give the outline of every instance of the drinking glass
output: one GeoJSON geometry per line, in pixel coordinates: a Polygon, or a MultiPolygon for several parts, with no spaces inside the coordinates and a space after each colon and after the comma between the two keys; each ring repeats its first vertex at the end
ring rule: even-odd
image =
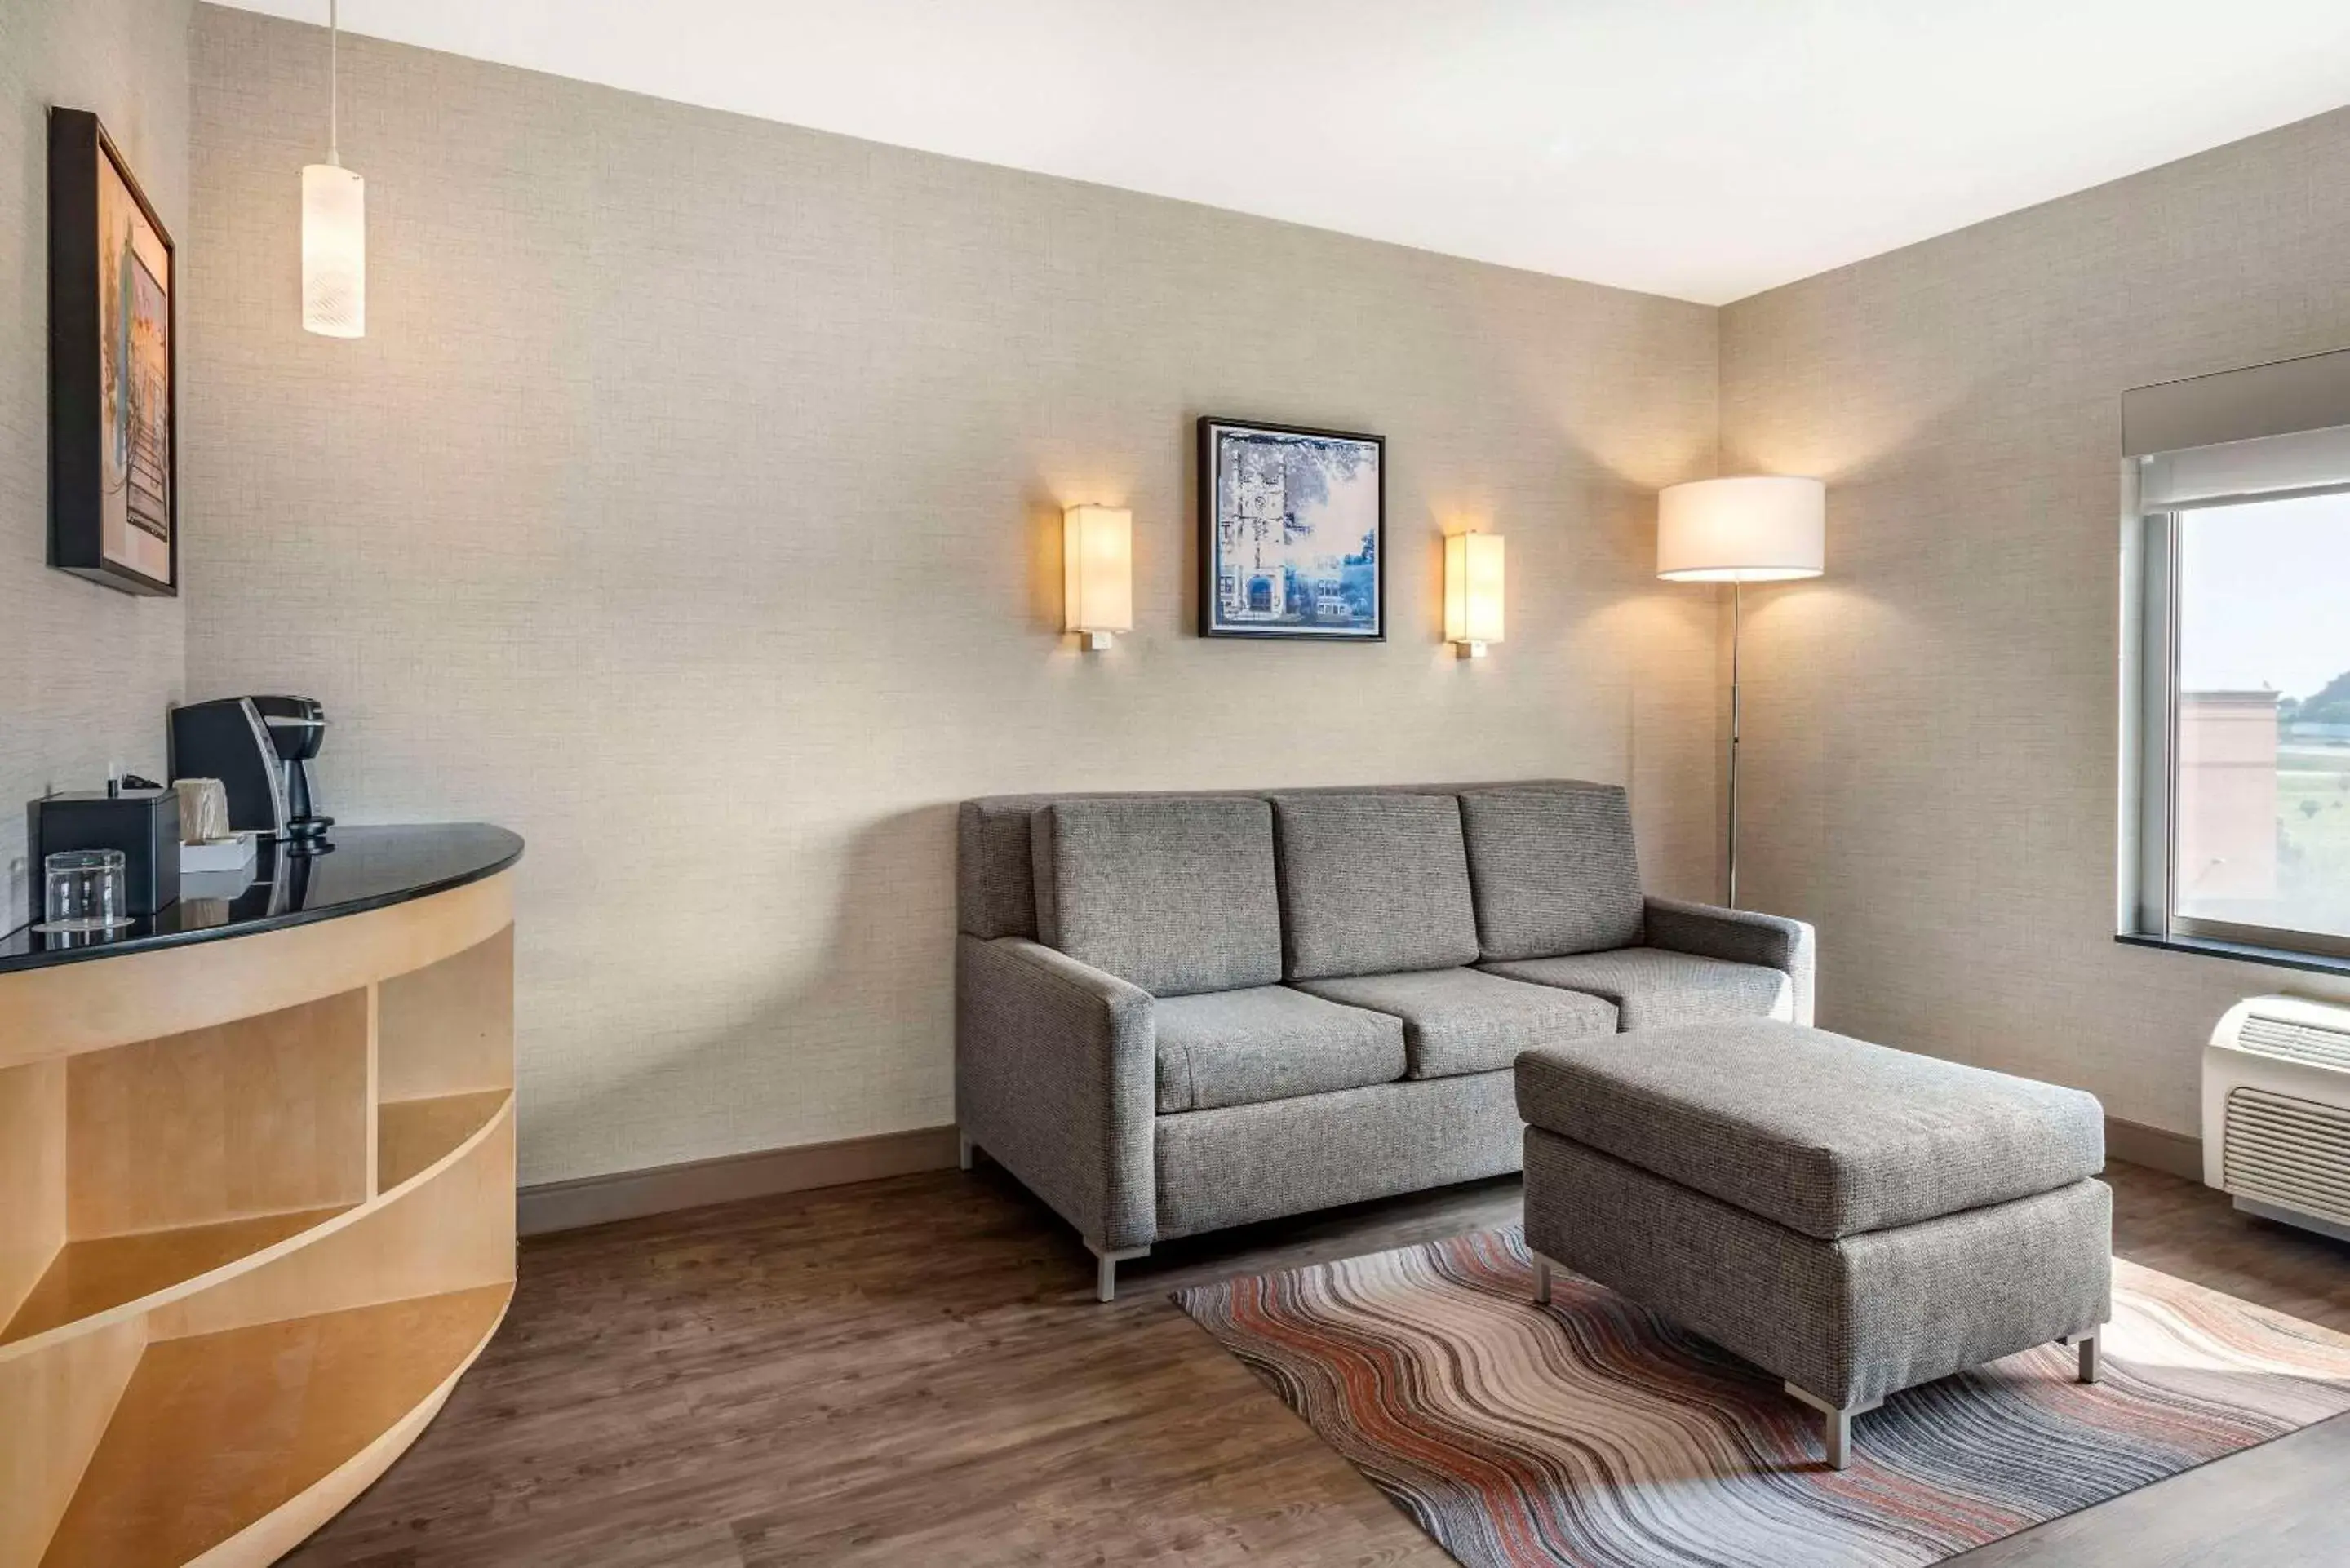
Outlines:
{"type": "Polygon", "coordinates": [[[106,930],[131,923],[127,911],[126,857],[117,849],[87,849],[55,852],[44,857],[46,919],[38,929],[47,932],[82,932],[106,930]]]}

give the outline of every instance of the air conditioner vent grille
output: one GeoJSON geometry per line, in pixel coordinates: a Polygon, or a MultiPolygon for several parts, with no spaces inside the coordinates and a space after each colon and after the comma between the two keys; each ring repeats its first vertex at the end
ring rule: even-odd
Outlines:
{"type": "Polygon", "coordinates": [[[2350,1033],[2253,1014],[2244,1020],[2236,1037],[2239,1046],[2249,1053],[2350,1072],[2350,1033]]]}
{"type": "Polygon", "coordinates": [[[2223,1157],[2224,1187],[2230,1191],[2350,1225],[2350,1110],[2241,1086],[2230,1091],[2226,1105],[2223,1157]]]}

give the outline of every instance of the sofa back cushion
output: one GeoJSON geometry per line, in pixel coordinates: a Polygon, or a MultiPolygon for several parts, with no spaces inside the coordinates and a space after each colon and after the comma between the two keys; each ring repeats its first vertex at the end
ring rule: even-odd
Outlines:
{"type": "Polygon", "coordinates": [[[1581,953],[1640,944],[1644,939],[1644,907],[1627,796],[1621,786],[1571,783],[1553,787],[1465,791],[1459,796],[1482,959],[1498,961],[1581,953]]]}
{"type": "Polygon", "coordinates": [[[1461,784],[1384,785],[1343,789],[1120,792],[1032,793],[976,797],[961,803],[958,818],[958,926],[963,932],[987,940],[1009,936],[1044,940],[1035,914],[1035,861],[1031,824],[1045,807],[1058,801],[1077,799],[1268,798],[1271,794],[1390,793],[1452,795],[1474,790],[1558,788],[1575,782],[1542,779],[1461,784]]]}
{"type": "Polygon", "coordinates": [[[1043,796],[993,796],[962,801],[958,809],[957,854],[958,925],[962,931],[988,940],[1006,936],[1038,937],[1035,909],[1035,876],[1031,820],[1050,798],[1043,796]]]}
{"type": "Polygon", "coordinates": [[[1272,984],[1281,979],[1282,952],[1271,807],[1262,799],[1223,797],[1061,800],[1038,809],[1031,824],[1036,921],[1044,943],[1162,997],[1272,984]]]}
{"type": "Polygon", "coordinates": [[[1278,794],[1272,796],[1279,874],[1285,975],[1299,980],[1449,968],[1476,962],[1480,948],[1458,802],[1453,796],[1366,791],[1340,793],[1278,794]]]}

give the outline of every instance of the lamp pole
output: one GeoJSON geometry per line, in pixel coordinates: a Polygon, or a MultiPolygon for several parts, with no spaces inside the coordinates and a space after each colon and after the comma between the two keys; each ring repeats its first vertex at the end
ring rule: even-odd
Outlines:
{"type": "Polygon", "coordinates": [[[1739,803],[1739,769],[1742,713],[1741,663],[1742,635],[1742,580],[1732,578],[1733,630],[1728,774],[1727,907],[1738,909],[1739,803]]]}

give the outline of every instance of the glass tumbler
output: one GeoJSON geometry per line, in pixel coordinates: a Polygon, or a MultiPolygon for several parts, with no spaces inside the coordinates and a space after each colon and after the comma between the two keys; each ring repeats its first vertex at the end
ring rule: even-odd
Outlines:
{"type": "Polygon", "coordinates": [[[101,931],[130,924],[127,905],[126,857],[117,849],[87,849],[56,852],[44,857],[46,919],[38,929],[47,932],[101,931]]]}

